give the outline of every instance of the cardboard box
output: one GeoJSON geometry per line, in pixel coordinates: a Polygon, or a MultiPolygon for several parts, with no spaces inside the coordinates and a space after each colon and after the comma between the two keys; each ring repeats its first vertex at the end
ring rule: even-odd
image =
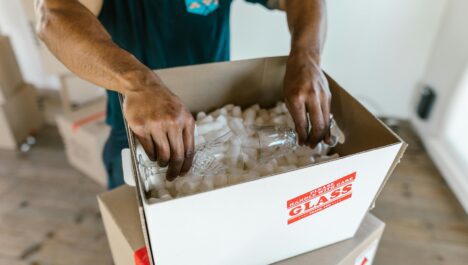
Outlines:
{"type": "Polygon", "coordinates": [[[39,54],[46,73],[51,75],[55,75],[70,74],[70,70],[59,61],[49,50],[45,44],[41,41],[37,35],[35,30],[36,26],[37,19],[35,13],[34,0],[22,0],[22,4],[24,15],[25,15],[35,42],[39,54]]]}
{"type": "Polygon", "coordinates": [[[36,134],[43,124],[43,118],[38,106],[36,91],[34,87],[30,85],[22,85],[17,92],[10,96],[6,102],[2,105],[0,105],[0,148],[3,149],[13,150],[19,148],[19,145],[25,141],[28,136],[36,134]]]}
{"type": "Polygon", "coordinates": [[[64,141],[67,158],[70,164],[83,173],[95,181],[103,186],[107,186],[107,174],[102,159],[102,153],[105,142],[107,139],[111,128],[105,122],[105,99],[92,105],[73,113],[57,114],[57,125],[64,141]]]}
{"type": "MultiPolygon", "coordinates": [[[[135,188],[125,185],[114,190],[110,191],[98,196],[99,205],[101,213],[115,265],[126,265],[135,264],[135,257],[143,257],[146,249],[138,211],[135,188]]],[[[384,223],[372,215],[368,213],[365,217],[355,236],[351,239],[346,240],[339,243],[310,252],[276,263],[278,265],[307,265],[311,264],[330,265],[371,265],[376,250],[384,229],[384,223]]],[[[231,246],[224,246],[228,248],[231,246]]]]}
{"type": "Polygon", "coordinates": [[[62,100],[59,91],[54,89],[42,89],[38,91],[39,103],[43,113],[44,119],[44,123],[48,125],[56,126],[57,115],[64,113],[62,100]]]}
{"type": "Polygon", "coordinates": [[[61,88],[60,93],[63,105],[64,111],[70,113],[94,104],[105,99],[106,95],[105,89],[104,89],[82,79],[72,74],[60,76],[61,82],[61,88]]]}
{"type": "MultiPolygon", "coordinates": [[[[345,144],[335,147],[341,158],[291,171],[202,193],[161,202],[150,203],[140,180],[135,150],[135,139],[130,131],[129,139],[136,185],[142,223],[150,260],[155,264],[268,264],[317,249],[353,237],[365,215],[402,155],[406,146],[404,142],[334,81],[329,77],[330,88],[333,94],[332,113],[347,138],[345,144]]],[[[271,58],[209,64],[156,71],[168,87],[184,101],[192,112],[207,111],[231,103],[245,107],[257,103],[264,107],[271,107],[282,98],[282,86],[287,57],[271,58]]]]}
{"type": "Polygon", "coordinates": [[[9,39],[8,37],[0,35],[0,105],[5,103],[8,97],[12,95],[19,90],[24,81],[17,61],[9,39]]]}

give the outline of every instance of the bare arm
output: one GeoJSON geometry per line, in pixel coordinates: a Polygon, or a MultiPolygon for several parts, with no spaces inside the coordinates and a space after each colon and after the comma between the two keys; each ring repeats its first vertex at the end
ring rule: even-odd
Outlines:
{"type": "Polygon", "coordinates": [[[299,138],[301,144],[306,144],[313,147],[322,140],[330,143],[330,136],[329,123],[331,96],[326,78],[320,67],[320,61],[326,34],[326,11],[325,0],[280,0],[278,1],[270,0],[278,4],[278,8],[283,8],[287,13],[287,18],[292,38],[290,55],[289,55],[284,83],[285,99],[287,105],[294,119],[299,138]]]}
{"type": "Polygon", "coordinates": [[[193,137],[194,121],[190,113],[182,102],[163,83],[158,76],[140,62],[132,55],[116,45],[92,12],[77,0],[36,0],[36,7],[39,18],[39,22],[37,26],[38,34],[55,56],[77,75],[95,84],[124,94],[126,98],[124,105],[124,115],[130,127],[136,135],[150,158],[158,161],[161,166],[169,164],[168,179],[174,179],[177,175],[186,173],[190,168],[192,161],[194,149],[193,137]]]}
{"type": "Polygon", "coordinates": [[[40,37],[56,57],[61,61],[73,72],[85,79],[98,85],[124,94],[130,90],[139,89],[134,83],[140,81],[144,75],[148,79],[156,81],[157,77],[133,56],[113,43],[110,36],[97,19],[94,14],[78,1],[74,0],[43,0],[37,2],[37,9],[39,16],[39,22],[37,26],[37,30],[40,37]]]}

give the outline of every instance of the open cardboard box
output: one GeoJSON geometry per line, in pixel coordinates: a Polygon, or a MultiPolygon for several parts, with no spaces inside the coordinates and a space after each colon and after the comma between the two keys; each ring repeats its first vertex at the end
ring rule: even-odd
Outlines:
{"type": "MultiPolygon", "coordinates": [[[[123,186],[98,196],[99,205],[114,262],[115,265],[145,265],[149,264],[146,260],[147,254],[138,211],[135,188],[124,185],[123,186]]],[[[329,265],[371,265],[378,246],[379,241],[384,230],[385,224],[377,218],[371,214],[366,215],[357,232],[353,238],[313,251],[300,255],[275,263],[275,265],[308,265],[312,264],[329,265]]]]}
{"type": "Polygon", "coordinates": [[[110,127],[105,122],[105,116],[106,100],[100,100],[84,107],[75,112],[59,114],[56,117],[56,122],[65,146],[65,152],[68,160],[71,165],[101,185],[107,187],[107,171],[102,160],[102,154],[104,146],[110,132],[110,127]]]}
{"type": "MultiPolygon", "coordinates": [[[[340,158],[287,172],[206,192],[162,202],[149,203],[141,182],[135,155],[135,137],[128,131],[141,220],[150,261],[154,264],[268,264],[294,256],[350,238],[355,234],[366,213],[404,152],[406,144],[335,82],[329,77],[330,88],[333,95],[332,112],[337,122],[346,135],[346,143],[335,148],[340,158]]],[[[276,57],[175,68],[156,71],[167,86],[184,101],[192,112],[207,111],[231,103],[245,107],[257,103],[264,107],[271,107],[282,98],[282,87],[286,57],[276,57]]]]}

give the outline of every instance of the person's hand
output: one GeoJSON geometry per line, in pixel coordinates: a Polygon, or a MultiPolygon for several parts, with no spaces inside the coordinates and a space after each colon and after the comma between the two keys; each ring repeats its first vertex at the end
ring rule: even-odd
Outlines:
{"type": "Polygon", "coordinates": [[[181,100],[164,86],[158,85],[152,85],[150,86],[126,93],[123,109],[125,117],[129,126],[134,133],[146,152],[150,159],[158,162],[158,165],[162,167],[169,166],[166,177],[169,181],[175,179],[177,176],[186,174],[190,169],[194,154],[194,128],[195,122],[193,117],[181,100]]]}
{"type": "Polygon", "coordinates": [[[286,72],[284,82],[284,88],[285,102],[293,118],[299,138],[299,144],[303,145],[307,145],[313,148],[323,139],[326,143],[331,143],[330,134],[330,113],[331,95],[327,80],[318,63],[319,59],[306,52],[291,53],[288,59],[286,72]]]}

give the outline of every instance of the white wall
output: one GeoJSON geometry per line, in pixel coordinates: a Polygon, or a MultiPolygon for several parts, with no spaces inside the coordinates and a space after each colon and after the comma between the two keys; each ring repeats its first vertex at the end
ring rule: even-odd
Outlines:
{"type": "MultiPolygon", "coordinates": [[[[372,110],[378,114],[406,118],[410,116],[412,95],[423,75],[445,6],[446,0],[339,0],[328,1],[329,28],[323,61],[323,68],[372,110]]],[[[232,59],[239,59],[287,54],[289,50],[289,37],[284,14],[263,10],[258,6],[253,6],[240,0],[236,0],[233,5],[232,22],[232,59]]]]}
{"type": "Polygon", "coordinates": [[[468,183],[468,135],[467,137],[468,127],[467,109],[468,103],[468,65],[466,65],[464,71],[464,76],[460,85],[454,95],[453,99],[447,112],[447,117],[444,128],[444,136],[445,140],[453,152],[454,156],[458,158],[458,162],[465,172],[466,180],[468,183]]]}
{"type": "MultiPolygon", "coordinates": [[[[446,0],[333,0],[328,2],[329,26],[328,37],[323,60],[323,66],[329,72],[346,88],[359,98],[372,110],[379,114],[401,117],[408,117],[410,112],[410,100],[412,92],[423,74],[446,0]]],[[[249,4],[242,0],[235,0],[232,9],[232,59],[241,59],[267,56],[284,55],[288,53],[290,40],[285,15],[278,11],[269,11],[259,5],[249,4]]],[[[40,86],[48,87],[57,85],[55,79],[47,75],[41,65],[41,58],[35,48],[35,41],[32,36],[30,26],[21,9],[21,1],[0,0],[0,23],[4,32],[10,35],[26,80],[40,86]]]]}
{"type": "Polygon", "coordinates": [[[468,0],[448,0],[444,17],[429,61],[422,82],[433,87],[437,95],[435,103],[428,120],[420,120],[416,115],[412,115],[412,122],[422,139],[426,148],[449,185],[468,214],[468,153],[467,149],[468,141],[466,135],[468,128],[468,123],[466,107],[468,103],[468,19],[466,12],[468,8],[468,0]]]}
{"type": "Polygon", "coordinates": [[[58,79],[47,75],[42,65],[42,62],[37,47],[36,40],[34,37],[34,30],[28,22],[25,12],[22,5],[22,1],[14,0],[0,0],[0,22],[2,33],[9,36],[14,48],[17,59],[22,71],[23,76],[26,81],[34,84],[39,87],[58,88],[58,79]]]}
{"type": "Polygon", "coordinates": [[[290,43],[290,37],[287,25],[285,13],[280,11],[270,11],[258,4],[250,4],[243,0],[233,0],[231,16],[231,59],[236,60],[272,56],[285,55],[289,53],[290,43]]]}
{"type": "Polygon", "coordinates": [[[468,18],[467,14],[468,6],[468,1],[464,0],[449,0],[447,5],[446,12],[443,20],[429,61],[421,82],[432,86],[435,90],[437,97],[431,115],[427,121],[422,121],[415,117],[412,120],[419,131],[423,136],[432,137],[437,137],[443,133],[442,129],[446,124],[447,113],[455,92],[463,78],[468,62],[468,18]]]}

